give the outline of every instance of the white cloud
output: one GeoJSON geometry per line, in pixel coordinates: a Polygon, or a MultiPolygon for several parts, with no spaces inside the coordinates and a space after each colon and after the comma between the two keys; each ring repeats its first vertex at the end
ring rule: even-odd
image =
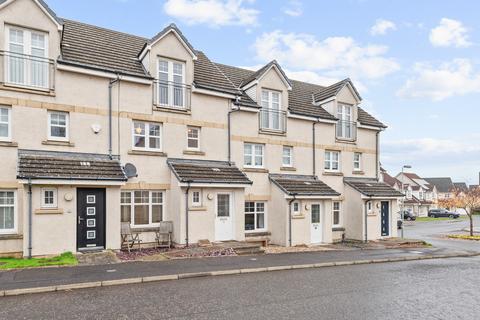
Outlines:
{"type": "Polygon", "coordinates": [[[384,35],[386,34],[388,30],[396,30],[396,26],[394,22],[388,20],[382,19],[377,19],[375,25],[372,26],[370,30],[371,35],[384,35]]]}
{"type": "Polygon", "coordinates": [[[302,3],[298,0],[290,0],[288,3],[287,7],[285,8],[283,12],[288,15],[291,16],[295,17],[299,16],[303,14],[303,7],[302,3]]]}
{"type": "Polygon", "coordinates": [[[450,176],[456,180],[478,181],[478,160],[480,156],[480,145],[471,143],[471,141],[477,141],[480,137],[479,133],[473,133],[467,136],[459,136],[446,139],[438,139],[430,137],[395,140],[386,140],[382,142],[381,149],[381,164],[390,169],[391,173],[395,174],[400,170],[402,165],[408,164],[413,166],[412,170],[424,177],[433,176],[450,176]],[[471,179],[465,178],[466,177],[471,177],[471,179]]]}
{"type": "Polygon", "coordinates": [[[439,25],[431,30],[429,38],[432,45],[439,47],[469,47],[471,44],[468,39],[468,29],[463,25],[461,21],[446,18],[442,18],[439,25]]]}
{"type": "MultiPolygon", "coordinates": [[[[214,27],[229,25],[238,25],[249,26],[256,25],[258,17],[259,11],[250,7],[248,8],[243,5],[245,1],[239,0],[167,0],[164,6],[164,10],[168,15],[176,18],[189,25],[200,24],[205,24],[214,27]]],[[[251,3],[254,1],[247,1],[251,3]]]]}
{"type": "Polygon", "coordinates": [[[419,63],[415,64],[414,69],[415,76],[407,81],[400,90],[396,91],[398,96],[408,98],[429,98],[435,101],[443,100],[449,97],[466,94],[480,92],[480,72],[475,72],[471,61],[467,59],[454,59],[453,61],[442,64],[436,67],[429,63],[419,63]]]}
{"type": "Polygon", "coordinates": [[[321,71],[323,75],[332,78],[344,78],[348,76],[357,79],[373,79],[380,78],[397,70],[401,67],[394,59],[385,57],[388,47],[379,45],[371,45],[361,46],[350,37],[329,37],[320,41],[310,34],[287,33],[277,30],[262,35],[257,38],[253,46],[257,59],[263,62],[276,59],[287,68],[291,70],[321,71]]]}

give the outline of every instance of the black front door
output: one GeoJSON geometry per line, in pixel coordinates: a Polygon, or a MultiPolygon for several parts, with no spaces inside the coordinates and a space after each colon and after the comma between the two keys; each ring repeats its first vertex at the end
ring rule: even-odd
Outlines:
{"type": "Polygon", "coordinates": [[[384,236],[389,236],[389,202],[387,201],[382,201],[381,204],[381,235],[384,236]]]}
{"type": "Polygon", "coordinates": [[[105,206],[106,202],[105,195],[105,189],[99,188],[77,188],[77,249],[98,249],[105,248],[105,206]]]}

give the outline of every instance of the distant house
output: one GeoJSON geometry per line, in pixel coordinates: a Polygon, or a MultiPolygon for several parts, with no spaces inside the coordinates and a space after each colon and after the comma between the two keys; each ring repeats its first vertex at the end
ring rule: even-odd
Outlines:
{"type": "Polygon", "coordinates": [[[430,209],[436,207],[437,193],[436,187],[415,173],[404,172],[397,174],[396,179],[403,183],[404,189],[406,192],[406,198],[404,204],[404,208],[418,216],[427,216],[430,209]]]}
{"type": "Polygon", "coordinates": [[[450,177],[440,177],[438,178],[425,178],[424,180],[433,185],[437,188],[438,199],[446,199],[450,198],[455,187],[450,177]]]}
{"type": "Polygon", "coordinates": [[[469,188],[465,182],[455,182],[453,183],[455,190],[461,190],[463,192],[468,191],[469,188]]]}

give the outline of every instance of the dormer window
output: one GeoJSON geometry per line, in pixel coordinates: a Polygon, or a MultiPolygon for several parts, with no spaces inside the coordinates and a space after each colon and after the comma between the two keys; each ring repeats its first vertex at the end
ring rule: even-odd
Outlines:
{"type": "Polygon", "coordinates": [[[337,107],[337,116],[338,120],[336,130],[336,137],[339,139],[352,140],[356,140],[356,126],[353,120],[353,105],[341,104],[339,103],[337,107]]]}
{"type": "Polygon", "coordinates": [[[277,91],[267,90],[263,89],[261,93],[261,104],[262,108],[260,112],[260,130],[267,130],[285,132],[286,128],[286,118],[285,113],[281,109],[281,93],[277,91]]]}
{"type": "Polygon", "coordinates": [[[170,107],[180,109],[186,109],[189,105],[189,101],[188,96],[189,92],[189,88],[185,83],[185,63],[183,62],[160,58],[158,61],[157,97],[156,102],[159,106],[166,107],[170,107]]]}
{"type": "Polygon", "coordinates": [[[6,83],[14,85],[29,87],[37,89],[49,89],[50,81],[49,71],[52,64],[48,57],[48,34],[42,32],[11,26],[6,26],[6,35],[7,51],[4,52],[5,58],[4,66],[6,70],[6,83]]]}

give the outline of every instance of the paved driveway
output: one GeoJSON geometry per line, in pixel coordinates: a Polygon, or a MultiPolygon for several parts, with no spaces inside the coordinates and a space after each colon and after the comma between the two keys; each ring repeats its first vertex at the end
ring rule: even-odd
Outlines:
{"type": "MultiPolygon", "coordinates": [[[[424,240],[436,247],[455,250],[480,251],[480,241],[449,239],[444,236],[448,234],[457,233],[463,229],[469,229],[469,219],[453,219],[451,220],[443,220],[424,222],[409,222],[405,223],[405,227],[404,234],[405,238],[420,239],[424,240]]],[[[480,227],[480,216],[474,216],[474,226],[476,229],[480,227]]]]}

